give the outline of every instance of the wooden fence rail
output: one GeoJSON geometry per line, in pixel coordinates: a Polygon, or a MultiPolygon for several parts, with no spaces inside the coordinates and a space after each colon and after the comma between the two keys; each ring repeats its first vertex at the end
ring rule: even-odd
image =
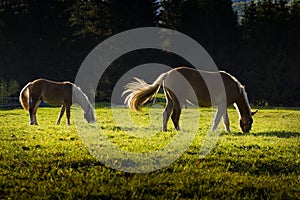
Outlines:
{"type": "Polygon", "coordinates": [[[0,109],[12,109],[16,108],[21,107],[20,102],[19,104],[19,99],[16,97],[1,97],[0,100],[0,109]]]}

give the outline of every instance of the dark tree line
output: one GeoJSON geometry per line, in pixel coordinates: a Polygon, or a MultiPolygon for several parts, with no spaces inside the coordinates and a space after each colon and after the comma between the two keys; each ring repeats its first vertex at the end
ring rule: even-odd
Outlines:
{"type": "MultiPolygon", "coordinates": [[[[282,0],[265,0],[255,3],[245,4],[241,17],[234,13],[231,0],[88,0],[0,0],[0,77],[6,80],[15,79],[22,85],[29,81],[39,77],[43,77],[56,80],[69,80],[73,81],[80,66],[85,57],[95,46],[108,37],[120,32],[137,27],[156,26],[169,28],[177,30],[188,35],[200,43],[210,54],[220,69],[226,70],[237,77],[246,87],[252,102],[257,104],[300,106],[300,83],[298,77],[300,69],[300,5],[299,0],[290,2],[282,0]]],[[[176,56],[153,50],[132,52],[123,56],[115,61],[108,69],[100,81],[97,96],[97,100],[109,99],[113,86],[121,75],[132,67],[149,62],[160,62],[173,67],[181,65],[187,65],[186,61],[176,56]]]]}
{"type": "Polygon", "coordinates": [[[241,20],[242,35],[241,37],[242,41],[240,53],[242,51],[241,59],[239,62],[243,64],[243,68],[241,74],[244,79],[248,79],[253,82],[247,85],[259,103],[267,103],[275,105],[300,105],[300,80],[298,77],[300,74],[300,59],[299,55],[300,49],[300,5],[299,1],[294,1],[288,5],[284,0],[279,0],[274,2],[270,1],[265,1],[257,3],[252,3],[246,8],[244,16],[241,20]]]}

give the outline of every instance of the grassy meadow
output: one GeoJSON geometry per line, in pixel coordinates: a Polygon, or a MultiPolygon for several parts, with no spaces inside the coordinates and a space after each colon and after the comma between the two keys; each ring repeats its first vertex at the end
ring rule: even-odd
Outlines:
{"type": "MultiPolygon", "coordinates": [[[[229,109],[229,116],[231,124],[231,133],[221,133],[216,144],[206,156],[199,156],[202,142],[210,126],[212,115],[211,109],[203,108],[199,109],[191,108],[186,110],[182,117],[181,125],[182,129],[198,122],[191,113],[200,110],[200,123],[196,130],[195,138],[181,156],[169,165],[155,171],[144,173],[130,173],[114,169],[104,164],[92,156],[86,148],[80,137],[74,124],[67,126],[65,115],[58,127],[55,123],[60,108],[39,108],[37,115],[39,126],[29,126],[29,116],[25,111],[20,109],[0,111],[0,199],[102,199],[106,198],[115,199],[300,199],[300,110],[294,109],[275,108],[271,109],[261,108],[254,118],[254,122],[251,133],[242,134],[239,128],[238,115],[234,109],[229,109]]],[[[175,136],[183,131],[175,131],[170,121],[168,132],[160,132],[162,108],[144,108],[141,113],[128,112],[126,108],[116,108],[115,116],[109,107],[100,107],[96,109],[97,124],[103,131],[107,139],[124,151],[137,152],[148,152],[157,151],[170,143],[175,136]],[[128,115],[139,127],[144,127],[143,131],[134,128],[134,124],[128,122],[128,115]]],[[[83,121],[82,126],[91,126],[83,121]]],[[[224,130],[223,125],[219,124],[219,129],[224,130]]],[[[115,158],[108,158],[113,164],[115,158]]]]}

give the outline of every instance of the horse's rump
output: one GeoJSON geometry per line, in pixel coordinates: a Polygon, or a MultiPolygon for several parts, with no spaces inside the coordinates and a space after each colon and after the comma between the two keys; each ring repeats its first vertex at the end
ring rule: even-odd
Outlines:
{"type": "Polygon", "coordinates": [[[23,108],[24,109],[27,111],[29,110],[29,86],[33,83],[29,82],[21,91],[19,96],[19,100],[21,105],[23,108]]]}

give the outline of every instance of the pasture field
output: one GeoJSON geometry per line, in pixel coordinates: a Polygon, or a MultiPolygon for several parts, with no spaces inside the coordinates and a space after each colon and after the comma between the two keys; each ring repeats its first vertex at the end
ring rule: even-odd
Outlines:
{"type": "MultiPolygon", "coordinates": [[[[229,109],[229,116],[231,124],[231,133],[222,132],[216,144],[209,154],[204,157],[199,156],[202,141],[210,126],[212,113],[210,109],[200,108],[200,122],[195,138],[186,151],[170,165],[156,171],[145,173],[129,173],[113,169],[94,158],[85,147],[74,124],[67,126],[65,115],[58,127],[55,123],[60,108],[39,108],[37,115],[39,126],[29,126],[29,116],[25,111],[20,109],[0,111],[0,199],[154,199],[300,199],[300,109],[274,109],[261,108],[254,118],[254,124],[250,133],[242,134],[239,128],[238,115],[234,109],[229,109]]],[[[125,151],[140,152],[154,151],[163,147],[169,143],[175,135],[182,133],[175,131],[170,121],[168,132],[161,132],[157,130],[157,134],[142,138],[127,134],[125,129],[130,130],[129,124],[126,128],[127,117],[120,118],[124,123],[120,124],[115,122],[111,109],[107,107],[98,107],[96,111],[97,122],[109,140],[125,151]]],[[[157,124],[150,123],[149,129],[160,129],[162,108],[151,109],[157,119],[149,119],[148,108],[144,108],[141,113],[130,112],[130,116],[140,126],[148,126],[150,120],[156,120],[157,124]]],[[[183,120],[198,124],[190,114],[196,108],[187,109],[182,117],[181,127],[190,125],[183,120]]],[[[118,113],[129,112],[126,108],[116,108],[118,113]]],[[[135,131],[136,135],[146,133],[135,131]]],[[[219,128],[224,128],[220,123],[219,128]]]]}

